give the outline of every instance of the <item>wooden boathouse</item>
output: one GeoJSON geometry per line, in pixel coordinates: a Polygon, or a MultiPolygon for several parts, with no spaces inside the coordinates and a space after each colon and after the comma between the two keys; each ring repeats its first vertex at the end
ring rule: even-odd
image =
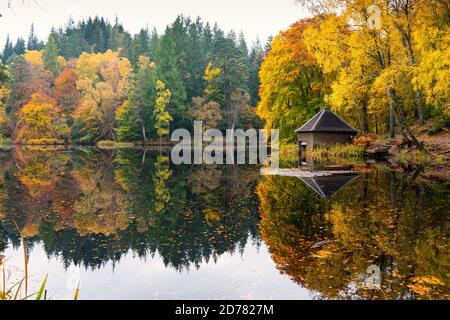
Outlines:
{"type": "Polygon", "coordinates": [[[312,151],[315,147],[324,146],[328,146],[340,144],[350,144],[359,132],[334,112],[330,110],[324,109],[316,115],[303,126],[297,130],[297,139],[299,146],[299,150],[302,155],[306,151],[312,151]]]}

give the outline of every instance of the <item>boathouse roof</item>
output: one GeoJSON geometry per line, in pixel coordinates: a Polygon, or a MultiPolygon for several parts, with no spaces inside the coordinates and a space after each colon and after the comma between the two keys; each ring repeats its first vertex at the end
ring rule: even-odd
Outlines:
{"type": "Polygon", "coordinates": [[[351,133],[358,133],[358,130],[354,128],[334,112],[330,110],[324,109],[316,115],[310,120],[302,127],[295,131],[298,133],[317,132],[328,132],[351,133]]]}

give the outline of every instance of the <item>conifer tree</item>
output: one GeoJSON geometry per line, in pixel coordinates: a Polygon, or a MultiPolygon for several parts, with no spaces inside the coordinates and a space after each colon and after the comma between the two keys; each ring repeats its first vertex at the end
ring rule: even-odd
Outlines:
{"type": "Polygon", "coordinates": [[[166,32],[166,34],[161,38],[156,57],[157,73],[158,79],[165,83],[167,87],[171,92],[172,97],[169,106],[170,112],[174,119],[174,125],[181,126],[185,125],[187,107],[186,104],[187,97],[185,89],[178,70],[174,45],[172,38],[170,33],[166,32]]]}
{"type": "Polygon", "coordinates": [[[40,49],[40,45],[39,40],[36,35],[35,33],[34,24],[32,24],[31,27],[30,33],[28,38],[27,49],[30,50],[38,50],[40,49]]]}
{"type": "Polygon", "coordinates": [[[226,115],[227,129],[233,128],[234,124],[232,100],[233,93],[239,90],[242,91],[247,91],[247,82],[248,76],[246,68],[246,61],[232,39],[222,37],[216,40],[210,63],[205,72],[205,76],[208,82],[205,92],[206,96],[210,100],[219,102],[222,106],[226,115]]]}
{"type": "Polygon", "coordinates": [[[10,40],[10,38],[8,34],[5,46],[3,52],[2,57],[2,61],[5,65],[7,63],[9,59],[14,53],[14,51],[12,43],[10,40]]]}
{"type": "Polygon", "coordinates": [[[14,47],[14,53],[17,55],[21,55],[25,52],[26,46],[25,40],[21,38],[18,38],[14,47]]]}
{"type": "Polygon", "coordinates": [[[60,71],[60,70],[57,58],[58,58],[58,48],[57,44],[56,35],[55,33],[52,33],[49,37],[48,41],[43,54],[43,60],[45,68],[50,71],[56,76],[57,76],[60,71]]]}

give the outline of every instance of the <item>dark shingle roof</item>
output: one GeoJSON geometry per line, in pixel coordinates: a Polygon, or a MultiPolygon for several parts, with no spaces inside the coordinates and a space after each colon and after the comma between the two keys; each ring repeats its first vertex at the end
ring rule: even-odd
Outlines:
{"type": "Polygon", "coordinates": [[[352,127],[345,121],[335,113],[329,110],[324,109],[315,116],[310,120],[302,127],[296,131],[297,133],[306,132],[339,132],[358,133],[358,131],[352,127]]]}

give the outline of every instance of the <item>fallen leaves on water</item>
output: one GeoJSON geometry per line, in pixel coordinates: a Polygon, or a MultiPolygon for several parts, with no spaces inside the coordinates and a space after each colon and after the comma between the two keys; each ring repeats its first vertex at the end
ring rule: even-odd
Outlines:
{"type": "Polygon", "coordinates": [[[316,258],[323,259],[328,258],[333,255],[333,253],[329,251],[325,250],[321,250],[319,251],[315,254],[312,256],[316,258]]]}

